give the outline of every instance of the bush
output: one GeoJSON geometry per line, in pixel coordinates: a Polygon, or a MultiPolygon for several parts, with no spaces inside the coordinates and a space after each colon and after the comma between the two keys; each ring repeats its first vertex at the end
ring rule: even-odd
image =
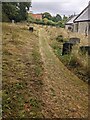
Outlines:
{"type": "Polygon", "coordinates": [[[64,40],[62,35],[60,35],[55,39],[59,42],[63,42],[64,40]]]}
{"type": "Polygon", "coordinates": [[[65,26],[63,22],[62,21],[58,21],[56,24],[56,26],[58,26],[64,28],[65,26]]]}
{"type": "Polygon", "coordinates": [[[34,19],[29,13],[27,21],[32,23],[36,21],[34,19]]]}
{"type": "Polygon", "coordinates": [[[69,66],[75,68],[79,66],[80,66],[80,65],[76,57],[75,56],[71,56],[70,63],[69,61],[69,66]]]}
{"type": "Polygon", "coordinates": [[[5,22],[10,22],[10,21],[7,15],[3,12],[2,13],[2,21],[5,22]]]}

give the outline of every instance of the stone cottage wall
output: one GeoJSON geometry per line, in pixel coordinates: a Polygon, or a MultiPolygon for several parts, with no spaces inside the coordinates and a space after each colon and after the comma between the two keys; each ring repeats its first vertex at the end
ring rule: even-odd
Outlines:
{"type": "Polygon", "coordinates": [[[88,35],[88,22],[77,22],[79,23],[74,23],[74,32],[79,32],[77,33],[88,35]]]}

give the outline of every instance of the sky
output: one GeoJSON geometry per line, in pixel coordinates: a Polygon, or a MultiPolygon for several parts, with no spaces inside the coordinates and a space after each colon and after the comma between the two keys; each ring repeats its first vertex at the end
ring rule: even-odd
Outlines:
{"type": "Polygon", "coordinates": [[[52,17],[53,16],[57,14],[59,14],[63,16],[64,15],[68,16],[73,14],[75,14],[73,13],[78,14],[88,5],[89,1],[90,0],[44,0],[46,1],[42,0],[32,0],[32,6],[31,11],[34,13],[40,13],[47,12],[51,13],[52,17]]]}

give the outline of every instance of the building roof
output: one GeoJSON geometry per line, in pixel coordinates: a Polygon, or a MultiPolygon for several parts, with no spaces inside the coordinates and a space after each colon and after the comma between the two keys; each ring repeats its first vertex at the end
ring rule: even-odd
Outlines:
{"type": "Polygon", "coordinates": [[[42,14],[32,14],[32,17],[35,19],[42,19],[42,14]]]}
{"type": "Polygon", "coordinates": [[[74,19],[74,22],[79,22],[90,21],[90,1],[89,4],[78,16],[74,19]]]}
{"type": "Polygon", "coordinates": [[[74,16],[69,20],[68,21],[66,24],[66,25],[73,24],[74,19],[77,17],[76,15],[74,16]]]}

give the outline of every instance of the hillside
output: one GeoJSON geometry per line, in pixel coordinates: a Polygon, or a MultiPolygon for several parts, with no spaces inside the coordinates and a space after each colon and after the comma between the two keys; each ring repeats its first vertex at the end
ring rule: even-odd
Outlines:
{"type": "MultiPolygon", "coordinates": [[[[29,31],[28,30],[28,26],[23,24],[13,24],[3,23],[3,82],[2,80],[3,86],[3,104],[3,118],[12,118],[10,117],[17,118],[70,118],[86,118],[88,115],[88,85],[67,69],[54,53],[52,49],[49,45],[50,35],[55,36],[54,34],[48,34],[46,27],[35,25],[35,30],[33,33],[29,31]]],[[[57,31],[58,28],[52,28],[57,31]]],[[[55,30],[54,33],[56,33],[55,30]]]]}

